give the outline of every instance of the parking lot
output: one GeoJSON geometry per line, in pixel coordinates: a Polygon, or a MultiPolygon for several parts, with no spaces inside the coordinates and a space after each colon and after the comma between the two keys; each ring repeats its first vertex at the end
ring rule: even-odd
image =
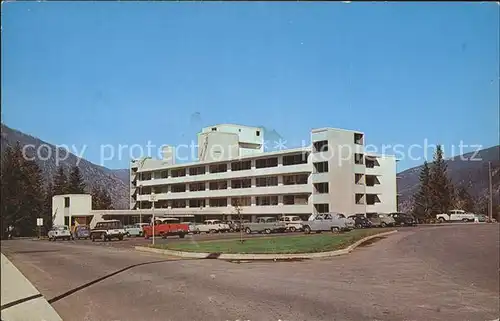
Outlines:
{"type": "MultiPolygon", "coordinates": [[[[188,260],[135,251],[129,247],[144,239],[129,239],[121,242],[61,241],[55,242],[23,240],[2,242],[2,250],[44,295],[65,320],[322,320],[493,320],[498,318],[499,310],[498,292],[499,278],[498,268],[499,252],[498,224],[464,224],[456,226],[402,228],[399,233],[358,249],[349,255],[326,259],[308,260],[296,262],[258,262],[239,264],[216,260],[188,260]]],[[[198,235],[199,239],[239,236],[235,233],[224,235],[198,235]]],[[[166,241],[180,242],[174,238],[166,241]]]]}

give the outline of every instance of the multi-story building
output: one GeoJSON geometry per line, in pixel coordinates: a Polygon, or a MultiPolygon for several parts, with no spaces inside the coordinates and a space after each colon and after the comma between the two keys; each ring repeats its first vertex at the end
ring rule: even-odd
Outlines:
{"type": "Polygon", "coordinates": [[[312,213],[331,212],[335,211],[347,214],[396,211],[396,159],[392,156],[368,154],[364,150],[364,133],[356,131],[328,128],[314,129],[311,133],[311,143],[309,147],[271,152],[264,152],[264,133],[262,128],[224,124],[204,128],[198,135],[198,162],[175,164],[175,148],[165,146],[162,161],[148,158],[132,161],[130,169],[130,210],[141,210],[146,214],[153,208],[163,215],[195,215],[197,221],[210,218],[229,218],[239,213],[247,219],[254,219],[258,216],[299,215],[306,218],[312,213]]]}

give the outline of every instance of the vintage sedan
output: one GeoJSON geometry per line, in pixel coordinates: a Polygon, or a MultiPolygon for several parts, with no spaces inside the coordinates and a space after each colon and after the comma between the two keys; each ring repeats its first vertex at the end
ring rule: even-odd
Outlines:
{"type": "Polygon", "coordinates": [[[56,225],[52,227],[52,228],[48,233],[48,237],[49,241],[55,241],[59,239],[68,240],[68,241],[72,239],[71,233],[69,227],[65,225],[56,225]]]}
{"type": "Polygon", "coordinates": [[[314,214],[309,217],[308,221],[304,221],[302,224],[305,234],[309,234],[313,232],[319,233],[323,231],[330,231],[334,233],[347,229],[348,227],[345,220],[335,213],[327,213],[325,214],[314,214]]]}
{"type": "Polygon", "coordinates": [[[85,225],[78,225],[74,227],[73,235],[73,239],[89,239],[90,237],[90,230],[89,226],[85,225]]]}
{"type": "Polygon", "coordinates": [[[138,224],[128,225],[127,225],[124,227],[127,238],[128,237],[134,236],[135,237],[142,237],[143,235],[143,229],[141,224],[137,223],[138,224]]]}

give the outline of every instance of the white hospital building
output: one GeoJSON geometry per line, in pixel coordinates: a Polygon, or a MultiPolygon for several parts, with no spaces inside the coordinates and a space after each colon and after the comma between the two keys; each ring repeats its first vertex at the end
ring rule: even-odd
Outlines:
{"type": "Polygon", "coordinates": [[[312,129],[309,147],[271,152],[264,152],[264,128],[222,124],[204,128],[198,135],[198,162],[176,164],[175,147],[164,147],[161,160],[148,158],[132,161],[130,167],[130,210],[122,212],[137,222],[140,215],[143,220],[154,210],[156,215],[168,215],[180,217],[193,215],[196,221],[213,218],[234,219],[238,208],[245,219],[253,220],[258,216],[298,215],[307,218],[311,213],[340,212],[348,215],[358,213],[388,213],[397,211],[396,173],[396,160],[394,156],[367,154],[364,147],[365,137],[363,132],[330,128],[312,129]]]}

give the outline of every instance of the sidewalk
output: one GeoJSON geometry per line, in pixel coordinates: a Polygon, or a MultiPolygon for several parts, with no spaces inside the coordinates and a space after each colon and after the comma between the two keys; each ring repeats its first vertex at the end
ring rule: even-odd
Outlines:
{"type": "Polygon", "coordinates": [[[1,319],[7,321],[62,321],[62,319],[52,307],[34,286],[30,282],[10,261],[2,252],[1,257],[1,319]]]}

